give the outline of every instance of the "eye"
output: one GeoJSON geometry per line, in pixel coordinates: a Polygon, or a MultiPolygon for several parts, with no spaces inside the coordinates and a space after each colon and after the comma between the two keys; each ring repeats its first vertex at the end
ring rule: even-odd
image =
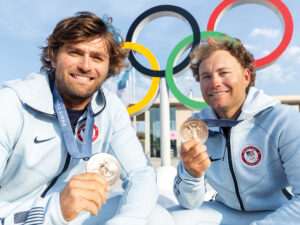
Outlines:
{"type": "Polygon", "coordinates": [[[102,60],[103,62],[103,58],[99,56],[95,56],[94,58],[93,56],[94,60],[101,62],[102,60]]]}
{"type": "Polygon", "coordinates": [[[200,76],[200,80],[207,79],[208,79],[212,76],[209,74],[203,74],[201,75],[200,76]]]}
{"type": "Polygon", "coordinates": [[[75,56],[79,55],[79,52],[75,50],[71,50],[70,49],[69,54],[75,56]]]}
{"type": "Polygon", "coordinates": [[[221,70],[220,75],[225,75],[229,73],[228,71],[222,71],[221,70]]]}

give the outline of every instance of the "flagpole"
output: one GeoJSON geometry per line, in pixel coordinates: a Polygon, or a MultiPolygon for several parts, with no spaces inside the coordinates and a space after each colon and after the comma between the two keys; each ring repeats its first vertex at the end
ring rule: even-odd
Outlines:
{"type": "Polygon", "coordinates": [[[135,102],[135,80],[136,82],[135,77],[135,68],[132,69],[133,79],[133,100],[132,98],[133,102],[135,102]]]}
{"type": "Polygon", "coordinates": [[[129,85],[128,89],[129,97],[128,102],[130,105],[131,101],[131,93],[132,89],[131,91],[132,82],[131,71],[129,73],[129,85]]]}
{"type": "Polygon", "coordinates": [[[170,167],[171,165],[171,160],[170,149],[171,151],[170,142],[170,111],[169,100],[168,89],[165,78],[161,78],[160,81],[160,131],[161,135],[160,139],[161,155],[161,166],[164,167],[170,167]]]}

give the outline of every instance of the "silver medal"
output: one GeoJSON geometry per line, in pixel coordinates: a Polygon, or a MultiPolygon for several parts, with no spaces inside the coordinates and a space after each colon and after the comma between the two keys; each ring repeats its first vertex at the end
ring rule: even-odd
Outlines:
{"type": "Polygon", "coordinates": [[[121,172],[121,168],[119,163],[117,159],[113,156],[109,154],[105,153],[97,153],[90,158],[87,163],[86,170],[87,172],[91,172],[98,173],[106,178],[106,179],[110,185],[112,185],[116,182],[117,182],[120,176],[121,172]]]}
{"type": "Polygon", "coordinates": [[[194,119],[189,119],[185,121],[184,122],[181,126],[180,129],[180,135],[183,141],[185,142],[190,140],[193,138],[195,138],[199,140],[201,144],[204,144],[208,137],[208,129],[205,123],[202,121],[198,119],[192,118],[194,119]]]}

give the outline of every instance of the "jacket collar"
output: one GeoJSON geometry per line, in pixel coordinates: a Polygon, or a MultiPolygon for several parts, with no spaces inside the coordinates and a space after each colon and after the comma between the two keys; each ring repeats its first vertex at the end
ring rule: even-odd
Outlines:
{"type": "Polygon", "coordinates": [[[248,94],[244,103],[242,107],[240,116],[237,118],[240,120],[244,120],[253,117],[259,113],[278,104],[280,104],[279,100],[275,99],[274,98],[270,96],[265,94],[262,90],[251,87],[249,90],[248,94]]]}
{"type": "MultiPolygon", "coordinates": [[[[54,115],[53,100],[52,92],[51,92],[48,75],[42,74],[32,73],[23,80],[17,79],[19,80],[8,81],[4,83],[4,87],[10,88],[14,90],[22,102],[24,104],[38,111],[48,114],[54,115]]],[[[104,93],[101,89],[93,95],[91,102],[92,109],[95,115],[96,114],[103,110],[105,106],[105,98],[104,93]]]]}
{"type": "MultiPolygon", "coordinates": [[[[261,90],[251,87],[249,91],[241,109],[241,112],[237,120],[245,120],[255,116],[256,115],[261,112],[280,103],[279,100],[277,100],[272,97],[267,95],[261,90]]],[[[192,116],[195,118],[204,119],[218,119],[215,112],[214,111],[211,107],[209,107],[202,110],[198,113],[192,116]]],[[[214,130],[216,131],[220,128],[210,128],[210,130],[214,130]]]]}

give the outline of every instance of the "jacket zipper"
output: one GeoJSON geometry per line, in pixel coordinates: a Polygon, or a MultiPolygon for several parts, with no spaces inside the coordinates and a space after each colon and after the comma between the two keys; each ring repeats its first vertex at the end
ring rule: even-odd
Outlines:
{"type": "Polygon", "coordinates": [[[245,211],[245,209],[241,198],[237,181],[233,168],[231,153],[230,138],[231,128],[228,133],[228,138],[226,138],[227,147],[228,151],[228,157],[229,167],[233,180],[235,188],[236,195],[240,205],[241,210],[244,211],[245,211]]]}
{"type": "Polygon", "coordinates": [[[44,198],[48,191],[53,187],[60,176],[66,171],[68,167],[70,162],[70,158],[71,158],[69,153],[67,153],[67,155],[65,163],[63,168],[61,172],[53,179],[52,180],[50,184],[41,195],[42,198],[44,198]]]}
{"type": "MultiPolygon", "coordinates": [[[[65,163],[62,171],[53,179],[52,180],[50,184],[41,195],[42,198],[44,198],[49,190],[53,187],[60,176],[67,170],[70,163],[71,156],[70,155],[68,151],[65,163]]],[[[94,117],[101,113],[105,108],[106,106],[106,99],[103,93],[103,91],[101,91],[101,93],[103,97],[104,101],[104,105],[102,109],[98,112],[93,114],[94,117]]],[[[57,118],[56,112],[55,114],[50,114],[39,111],[31,107],[25,103],[23,103],[27,106],[45,115],[47,115],[54,118],[57,118]]],[[[76,123],[78,124],[82,121],[87,119],[85,118],[82,119],[76,123]]]]}
{"type": "MultiPolygon", "coordinates": [[[[70,162],[70,158],[71,158],[69,153],[67,153],[67,155],[65,163],[63,168],[61,172],[54,178],[52,180],[50,184],[44,191],[41,195],[42,198],[44,198],[49,190],[53,187],[58,179],[61,175],[63,173],[67,170],[68,167],[70,162]]],[[[42,114],[53,118],[57,118],[57,115],[55,114],[50,114],[43,112],[40,111],[35,109],[36,108],[33,108],[24,102],[23,103],[24,105],[42,114]]]]}

